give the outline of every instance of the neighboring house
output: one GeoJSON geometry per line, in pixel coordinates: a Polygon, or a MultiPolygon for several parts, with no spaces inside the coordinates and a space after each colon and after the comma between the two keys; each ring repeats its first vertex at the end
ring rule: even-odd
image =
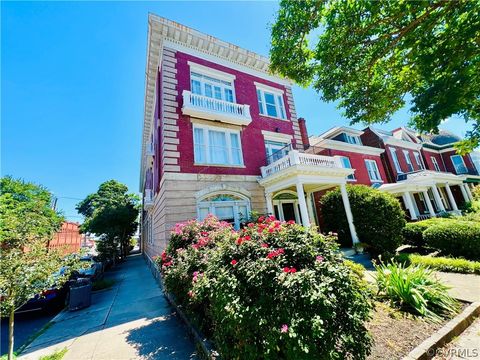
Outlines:
{"type": "Polygon", "coordinates": [[[459,205],[470,200],[471,196],[469,184],[479,182],[480,178],[469,155],[463,156],[457,154],[453,146],[460,138],[443,130],[437,135],[419,135],[407,128],[399,128],[390,132],[369,127],[364,130],[362,137],[362,143],[384,149],[382,160],[390,183],[379,186],[379,190],[388,192],[397,195],[412,220],[433,216],[438,213],[447,212],[459,213],[459,205]]]}
{"type": "MultiPolygon", "coordinates": [[[[387,132],[367,128],[362,131],[338,126],[317,137],[309,138],[304,119],[297,118],[290,80],[271,75],[267,58],[161,17],[149,14],[149,22],[140,184],[143,200],[141,235],[143,252],[150,258],[159,254],[165,248],[174,224],[196,218],[201,220],[210,213],[238,228],[252,211],[273,214],[280,220],[293,220],[306,226],[313,224],[321,225],[321,210],[318,205],[319,197],[330,188],[340,187],[352,239],[358,242],[345,184],[364,184],[402,196],[413,220],[430,210],[430,216],[447,209],[457,210],[450,198],[455,185],[466,200],[470,195],[466,176],[441,172],[449,169],[442,156],[445,152],[422,145],[427,142],[406,128],[387,132]],[[434,208],[429,200],[423,209],[420,202],[430,190],[437,201],[434,208]],[[433,151],[438,158],[439,170],[426,159],[426,153],[433,151]],[[416,180],[418,174],[427,174],[428,182],[416,180]]],[[[472,163],[466,160],[465,165],[468,170],[472,163]]]]}
{"type": "Polygon", "coordinates": [[[61,228],[54,236],[52,240],[48,244],[49,249],[59,249],[65,253],[75,253],[79,251],[84,241],[84,236],[80,233],[79,228],[79,224],[74,222],[69,222],[67,221],[62,224],[61,228]]]}

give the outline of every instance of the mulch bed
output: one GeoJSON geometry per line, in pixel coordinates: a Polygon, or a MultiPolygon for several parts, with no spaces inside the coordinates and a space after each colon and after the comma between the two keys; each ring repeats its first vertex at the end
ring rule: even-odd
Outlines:
{"type": "MultiPolygon", "coordinates": [[[[445,320],[441,323],[432,323],[394,309],[383,303],[377,302],[373,314],[373,318],[366,326],[374,338],[374,343],[371,354],[367,360],[401,359],[413,350],[417,346],[446,324],[450,319],[445,320]]],[[[461,310],[462,311],[467,305],[466,303],[461,310]]]]}

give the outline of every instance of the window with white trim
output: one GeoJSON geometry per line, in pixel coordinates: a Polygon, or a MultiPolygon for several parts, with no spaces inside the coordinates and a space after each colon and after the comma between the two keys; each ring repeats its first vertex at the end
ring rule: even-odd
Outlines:
{"type": "Polygon", "coordinates": [[[205,219],[210,214],[214,215],[219,219],[231,223],[237,231],[240,227],[240,223],[248,219],[250,212],[250,202],[248,198],[239,195],[227,193],[221,193],[217,194],[214,194],[204,198],[197,203],[197,213],[199,220],[205,219]]]}
{"type": "Polygon", "coordinates": [[[456,173],[459,174],[465,174],[468,172],[466,167],[462,156],[460,155],[453,155],[450,157],[455,169],[456,173]]]}
{"type": "Polygon", "coordinates": [[[194,133],[194,154],[195,164],[206,164],[229,165],[243,165],[243,158],[239,131],[204,126],[194,125],[193,131],[194,133]]]}
{"type": "Polygon", "coordinates": [[[270,140],[265,140],[265,147],[266,151],[267,163],[269,164],[277,160],[278,160],[287,155],[290,149],[289,147],[289,143],[285,142],[276,141],[270,140]]]}
{"type": "MultiPolygon", "coordinates": [[[[353,169],[352,168],[351,163],[349,158],[345,156],[340,156],[340,158],[343,168],[353,169]]],[[[356,180],[354,173],[347,176],[348,181],[349,180],[356,180]]]]}
{"type": "Polygon", "coordinates": [[[403,172],[400,165],[397,155],[396,149],[392,147],[389,148],[392,157],[393,159],[394,165],[397,172],[398,173],[403,173],[403,172]]]}
{"type": "Polygon", "coordinates": [[[407,165],[407,172],[413,172],[414,170],[413,165],[411,160],[410,155],[408,150],[403,150],[404,157],[407,165]]]}
{"type": "Polygon", "coordinates": [[[369,177],[372,182],[381,182],[382,180],[380,176],[379,170],[377,164],[375,160],[371,160],[367,159],[366,161],[365,159],[365,163],[369,177]]]}
{"type": "Polygon", "coordinates": [[[257,94],[259,110],[260,114],[278,118],[282,119],[286,119],[286,114],[282,92],[277,92],[261,89],[263,88],[257,88],[257,94]]]}
{"type": "Polygon", "coordinates": [[[233,82],[220,79],[207,75],[192,71],[190,74],[191,78],[191,93],[201,95],[208,97],[235,103],[235,95],[234,91],[233,82]]]}
{"type": "Polygon", "coordinates": [[[344,133],[345,140],[347,143],[361,145],[361,141],[359,136],[349,135],[351,134],[344,133]]]}
{"type": "Polygon", "coordinates": [[[423,170],[424,168],[420,153],[416,152],[414,152],[414,155],[416,163],[419,169],[423,170]]]}
{"type": "Polygon", "coordinates": [[[431,160],[434,167],[435,171],[439,172],[441,171],[436,158],[437,157],[431,156],[431,160]]]}

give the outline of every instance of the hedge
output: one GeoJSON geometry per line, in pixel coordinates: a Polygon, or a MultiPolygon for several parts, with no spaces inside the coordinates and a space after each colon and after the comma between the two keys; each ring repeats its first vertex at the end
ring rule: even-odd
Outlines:
{"type": "Polygon", "coordinates": [[[423,221],[407,223],[402,231],[402,233],[404,240],[404,244],[412,245],[413,246],[424,247],[426,244],[423,236],[423,232],[427,229],[433,225],[450,221],[455,221],[448,218],[431,218],[423,221]]]}
{"type": "Polygon", "coordinates": [[[371,339],[365,326],[372,306],[368,291],[359,279],[362,270],[356,266],[353,270],[344,261],[333,237],[320,234],[312,229],[307,230],[293,222],[280,222],[271,217],[261,218],[255,223],[248,223],[242,231],[234,231],[230,225],[209,217],[203,222],[192,221],[176,226],[167,249],[157,261],[164,277],[166,290],[172,293],[191,319],[212,341],[223,359],[337,359],[365,359],[370,351],[371,339]]]}
{"type": "Polygon", "coordinates": [[[480,274],[480,262],[476,261],[470,261],[465,259],[459,258],[438,257],[428,256],[424,256],[416,254],[401,254],[396,256],[396,260],[403,263],[407,265],[422,265],[438,271],[459,273],[474,274],[480,274]]]}
{"type": "Polygon", "coordinates": [[[470,260],[480,260],[480,224],[475,222],[469,221],[453,220],[451,221],[441,222],[430,227],[423,232],[426,245],[440,250],[443,255],[448,255],[456,257],[463,257],[470,260]]]}
{"type": "MultiPolygon", "coordinates": [[[[402,230],[405,225],[405,214],[402,209],[398,200],[390,194],[382,192],[367,186],[359,185],[347,185],[347,189],[353,217],[354,224],[360,241],[368,245],[371,252],[375,254],[394,253],[398,246],[400,246],[402,241],[402,230]]],[[[342,246],[352,246],[352,242],[341,195],[340,188],[327,193],[322,197],[321,202],[322,212],[325,224],[325,230],[335,232],[338,234],[339,241],[342,246]]]]}

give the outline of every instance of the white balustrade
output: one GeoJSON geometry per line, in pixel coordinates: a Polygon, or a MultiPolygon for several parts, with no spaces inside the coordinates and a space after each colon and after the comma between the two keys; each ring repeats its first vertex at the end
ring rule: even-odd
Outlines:
{"type": "Polygon", "coordinates": [[[262,177],[264,178],[274,174],[283,170],[289,167],[297,165],[306,166],[318,167],[323,168],[341,168],[343,167],[338,158],[320,155],[302,153],[297,150],[289,151],[289,154],[274,162],[268,165],[261,168],[262,177]]]}
{"type": "Polygon", "coordinates": [[[150,189],[145,189],[144,192],[144,208],[146,208],[147,209],[152,207],[153,205],[153,191],[150,189]]]}
{"type": "Polygon", "coordinates": [[[200,116],[209,119],[233,123],[243,125],[247,125],[251,122],[250,105],[246,104],[239,104],[192,93],[187,90],[183,90],[183,105],[182,110],[184,114],[194,116],[200,116]]]}

